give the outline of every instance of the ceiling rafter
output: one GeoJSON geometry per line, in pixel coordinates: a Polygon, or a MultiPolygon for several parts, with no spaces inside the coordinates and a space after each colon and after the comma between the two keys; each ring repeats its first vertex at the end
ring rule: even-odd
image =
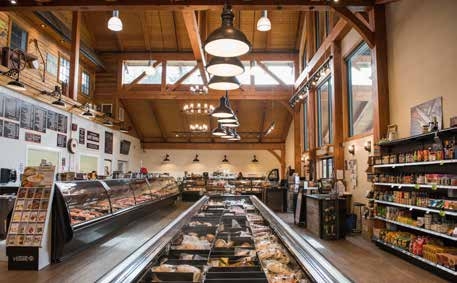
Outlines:
{"type": "Polygon", "coordinates": [[[350,10],[346,7],[336,6],[332,6],[332,8],[339,16],[345,20],[356,30],[357,30],[362,37],[369,46],[371,48],[373,48],[375,44],[374,41],[374,32],[369,25],[366,25],[366,21],[363,21],[358,17],[350,10]]]}
{"type": "Polygon", "coordinates": [[[140,17],[139,17],[141,22],[143,31],[144,39],[146,50],[150,51],[152,49],[151,46],[151,41],[148,28],[147,29],[146,19],[147,21],[146,12],[140,12],[140,17]]]}
{"type": "Polygon", "coordinates": [[[187,32],[195,59],[197,61],[197,65],[200,71],[201,77],[205,86],[208,82],[208,77],[207,73],[205,69],[206,63],[206,59],[205,54],[203,50],[202,42],[199,30],[200,30],[198,25],[196,16],[195,11],[190,10],[182,11],[182,14],[187,32]]]}

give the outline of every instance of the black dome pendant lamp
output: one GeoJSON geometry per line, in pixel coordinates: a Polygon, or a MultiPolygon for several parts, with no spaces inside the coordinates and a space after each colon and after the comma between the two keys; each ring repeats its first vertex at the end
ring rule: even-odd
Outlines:
{"type": "Polygon", "coordinates": [[[216,76],[212,76],[209,82],[208,83],[208,87],[215,90],[234,90],[239,88],[240,87],[240,83],[238,79],[237,78],[233,76],[229,77],[216,76]]]}
{"type": "Polygon", "coordinates": [[[204,46],[204,50],[208,53],[214,56],[225,57],[235,57],[243,55],[247,53],[251,50],[251,44],[244,34],[244,33],[234,27],[233,24],[234,15],[231,9],[230,5],[225,4],[221,15],[222,21],[221,27],[212,32],[208,37],[206,41],[204,46]]]}
{"type": "Polygon", "coordinates": [[[228,96],[228,92],[226,92],[226,95],[221,97],[220,100],[220,104],[211,114],[212,117],[221,118],[229,118],[234,116],[232,109],[227,105],[228,96]]]}
{"type": "Polygon", "coordinates": [[[221,57],[213,56],[206,68],[207,72],[213,75],[218,76],[226,77],[235,76],[241,75],[245,70],[244,66],[238,57],[221,57]]]}

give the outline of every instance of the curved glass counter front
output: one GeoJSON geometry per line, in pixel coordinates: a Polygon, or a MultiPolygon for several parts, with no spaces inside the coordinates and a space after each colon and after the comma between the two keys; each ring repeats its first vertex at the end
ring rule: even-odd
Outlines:
{"type": "Polygon", "coordinates": [[[112,212],[114,213],[118,211],[123,210],[135,206],[135,199],[132,188],[130,186],[131,180],[127,179],[119,179],[114,180],[107,180],[101,181],[107,185],[107,191],[111,202],[112,212]]]}
{"type": "Polygon", "coordinates": [[[136,203],[137,204],[139,204],[153,200],[151,192],[149,182],[145,179],[136,179],[138,180],[133,180],[130,184],[131,187],[133,191],[136,203]]]}

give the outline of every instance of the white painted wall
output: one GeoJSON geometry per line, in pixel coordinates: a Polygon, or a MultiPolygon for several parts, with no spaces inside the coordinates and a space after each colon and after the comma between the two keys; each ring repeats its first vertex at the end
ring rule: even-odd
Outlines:
{"type": "Polygon", "coordinates": [[[72,137],[77,139],[79,135],[79,131],[71,132],[71,123],[76,123],[78,126],[90,131],[96,132],[100,134],[100,150],[94,150],[88,149],[83,145],[78,145],[78,153],[74,154],[70,154],[66,148],[60,148],[56,146],[57,140],[57,132],[47,130],[47,133],[36,133],[41,135],[41,144],[25,142],[25,132],[34,132],[20,128],[19,140],[17,140],[0,137],[0,168],[7,168],[19,170],[20,167],[26,165],[27,155],[26,157],[27,149],[31,147],[59,152],[60,160],[66,158],[66,166],[57,165],[58,172],[75,171],[79,171],[79,158],[81,154],[97,156],[98,160],[98,174],[103,174],[103,163],[104,159],[111,159],[113,162],[113,169],[117,169],[117,160],[128,161],[128,169],[133,171],[139,169],[140,165],[140,141],[136,138],[118,131],[114,131],[110,128],[108,128],[84,118],[72,114],[44,103],[40,102],[4,87],[0,87],[0,92],[6,95],[12,96],[41,107],[52,110],[58,113],[67,115],[68,119],[68,124],[67,141],[72,137]],[[113,154],[104,154],[104,139],[105,131],[113,132],[114,147],[113,148],[113,154]],[[127,140],[131,142],[130,155],[120,155],[120,140],[127,140]]]}
{"type": "Polygon", "coordinates": [[[269,152],[265,150],[145,150],[141,156],[144,166],[151,172],[158,172],[169,173],[175,177],[184,177],[184,171],[191,173],[197,173],[208,172],[211,174],[213,171],[218,170],[235,173],[242,172],[244,176],[252,175],[257,176],[266,176],[270,170],[275,168],[280,169],[280,162],[269,152]],[[192,163],[196,153],[199,155],[200,163],[192,163]],[[162,162],[166,154],[170,155],[170,162],[166,163],[162,162]],[[251,162],[255,153],[259,162],[255,164],[251,162]],[[227,154],[228,164],[221,162],[227,154]]]}

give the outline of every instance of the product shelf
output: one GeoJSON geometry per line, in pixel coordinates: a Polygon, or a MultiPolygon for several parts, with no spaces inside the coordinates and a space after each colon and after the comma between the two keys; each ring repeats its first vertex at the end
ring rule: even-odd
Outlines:
{"type": "Polygon", "coordinates": [[[457,216],[457,212],[450,211],[446,210],[442,210],[424,207],[409,205],[392,202],[379,200],[375,200],[374,199],[375,203],[383,204],[391,206],[401,207],[418,210],[424,211],[428,213],[428,212],[439,213],[445,213],[445,215],[456,216],[457,216]]]}
{"type": "Polygon", "coordinates": [[[381,186],[388,186],[393,187],[391,188],[398,187],[400,190],[402,187],[411,188],[415,188],[418,186],[422,188],[439,189],[453,189],[451,190],[457,189],[457,186],[444,185],[432,184],[412,184],[392,183],[387,183],[375,182],[374,185],[381,186]]]}
{"type": "Polygon", "coordinates": [[[373,168],[391,168],[402,167],[419,166],[436,165],[440,165],[457,163],[457,159],[449,159],[445,160],[427,161],[421,162],[401,163],[382,164],[374,165],[373,168]]]}
{"type": "Polygon", "coordinates": [[[383,217],[375,216],[374,218],[379,220],[394,224],[400,226],[419,231],[429,234],[439,237],[447,239],[454,241],[457,241],[457,237],[453,237],[446,234],[441,233],[426,229],[410,225],[396,221],[387,219],[383,217]]]}
{"type": "Polygon", "coordinates": [[[408,251],[402,249],[398,247],[380,240],[378,239],[372,239],[374,240],[376,244],[386,247],[400,253],[427,265],[431,267],[439,269],[439,270],[443,271],[452,276],[457,277],[457,271],[455,271],[446,267],[433,262],[422,257],[416,255],[408,251]]]}

